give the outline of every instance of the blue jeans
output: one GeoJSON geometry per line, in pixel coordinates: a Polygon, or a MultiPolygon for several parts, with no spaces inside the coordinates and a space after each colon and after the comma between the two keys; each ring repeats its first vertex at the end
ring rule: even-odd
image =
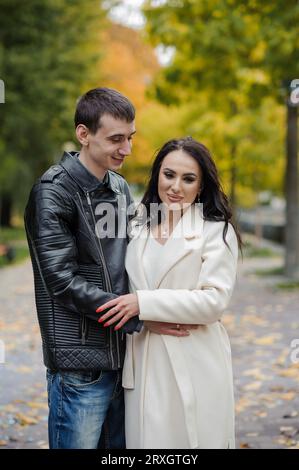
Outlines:
{"type": "Polygon", "coordinates": [[[72,371],[54,372],[47,370],[49,415],[48,425],[49,435],[49,449],[92,449],[103,448],[110,449],[125,448],[124,415],[124,405],[123,390],[121,384],[121,371],[102,371],[96,372],[72,371]]]}

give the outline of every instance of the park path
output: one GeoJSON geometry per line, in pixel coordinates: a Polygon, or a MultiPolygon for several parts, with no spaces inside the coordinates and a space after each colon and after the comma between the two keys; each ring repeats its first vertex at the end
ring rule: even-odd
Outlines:
{"type": "MultiPolygon", "coordinates": [[[[231,339],[235,382],[237,448],[299,448],[299,365],[291,361],[291,341],[299,337],[299,291],[289,292],[278,290],[275,286],[279,280],[277,276],[269,277],[260,277],[255,274],[257,269],[281,267],[282,259],[279,253],[276,257],[266,258],[246,258],[240,262],[237,284],[229,309],[224,316],[224,323],[231,339]]],[[[5,363],[0,365],[0,448],[47,448],[47,404],[45,374],[42,358],[39,330],[35,312],[31,265],[28,260],[19,265],[0,269],[0,339],[5,345],[5,363]]]]}

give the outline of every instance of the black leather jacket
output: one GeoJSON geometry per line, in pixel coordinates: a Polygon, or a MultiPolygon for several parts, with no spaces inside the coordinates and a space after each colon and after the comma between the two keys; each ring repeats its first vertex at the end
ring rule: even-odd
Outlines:
{"type": "Polygon", "coordinates": [[[53,370],[71,369],[76,370],[115,370],[123,366],[125,347],[125,332],[131,333],[135,330],[139,331],[141,325],[138,318],[131,319],[118,333],[111,327],[105,328],[96,321],[100,316],[95,312],[97,307],[109,300],[128,292],[128,286],[124,263],[127,244],[126,230],[127,218],[126,204],[130,205],[132,201],[127,183],[118,173],[108,171],[102,183],[82,165],[76,153],[65,153],[60,163],[50,168],[33,186],[25,212],[25,224],[32,262],[34,275],[36,304],[43,345],[44,362],[47,367],[53,370]],[[117,228],[122,224],[122,236],[98,238],[95,233],[95,227],[104,220],[96,215],[99,211],[99,203],[111,203],[116,210],[115,222],[117,228]]]}

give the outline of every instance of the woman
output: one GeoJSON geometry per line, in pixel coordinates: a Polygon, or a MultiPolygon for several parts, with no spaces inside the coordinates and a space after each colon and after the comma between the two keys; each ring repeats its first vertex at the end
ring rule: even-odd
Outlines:
{"type": "Polygon", "coordinates": [[[189,137],[179,140],[172,140],[166,143],[159,152],[153,165],[150,181],[142,202],[147,218],[146,225],[135,224],[135,233],[128,246],[126,264],[132,293],[120,297],[101,306],[97,311],[110,310],[99,319],[106,327],[113,324],[117,330],[132,316],[137,315],[145,322],[141,332],[127,337],[127,349],[123,375],[123,385],[125,389],[127,448],[234,448],[234,403],[230,345],[227,334],[221,322],[221,314],[227,306],[232,293],[236,277],[238,246],[241,242],[240,237],[231,220],[231,213],[227,199],[220,186],[216,167],[206,147],[189,137]],[[177,324],[178,336],[156,334],[151,329],[153,321],[177,324]],[[162,205],[162,215],[153,203],[162,205]],[[180,325],[189,326],[180,331],[180,325]],[[198,325],[195,330],[191,325],[198,325]]]}

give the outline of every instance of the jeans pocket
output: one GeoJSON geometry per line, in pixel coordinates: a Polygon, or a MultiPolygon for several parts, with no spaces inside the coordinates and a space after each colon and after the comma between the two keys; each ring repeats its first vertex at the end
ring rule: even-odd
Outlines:
{"type": "Polygon", "coordinates": [[[74,387],[86,387],[91,386],[100,382],[103,376],[103,371],[94,372],[94,371],[90,372],[72,371],[61,371],[60,374],[63,385],[74,387]]]}

